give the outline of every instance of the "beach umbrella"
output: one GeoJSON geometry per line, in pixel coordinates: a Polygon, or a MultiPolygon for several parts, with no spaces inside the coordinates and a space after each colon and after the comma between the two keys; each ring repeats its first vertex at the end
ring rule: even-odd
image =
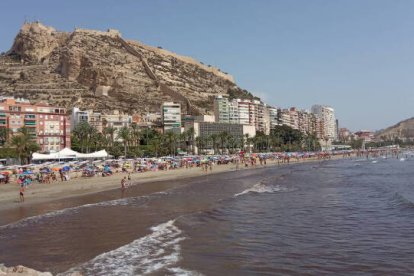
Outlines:
{"type": "Polygon", "coordinates": [[[66,171],[64,172],[69,171],[70,171],[70,167],[68,166],[64,166],[62,169],[62,171],[66,171]]]}

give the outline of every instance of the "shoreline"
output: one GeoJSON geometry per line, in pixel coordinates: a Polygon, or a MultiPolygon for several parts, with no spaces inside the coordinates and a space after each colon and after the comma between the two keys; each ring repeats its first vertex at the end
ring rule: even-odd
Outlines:
{"type": "MultiPolygon", "coordinates": [[[[20,209],[26,209],[41,204],[46,204],[99,193],[107,191],[114,191],[120,188],[120,180],[128,174],[122,173],[117,173],[108,177],[95,176],[90,178],[72,178],[68,181],[60,181],[49,184],[44,184],[34,183],[25,191],[25,202],[20,202],[18,197],[19,187],[16,183],[4,184],[0,184],[0,212],[16,211],[20,209]]],[[[223,165],[214,165],[212,171],[205,172],[200,167],[188,168],[182,168],[171,170],[140,173],[131,173],[131,181],[129,185],[133,186],[141,184],[147,184],[171,180],[179,180],[209,175],[236,171],[236,165],[231,163],[223,165]]],[[[238,170],[250,170],[282,166],[321,161],[332,161],[342,159],[351,159],[348,157],[344,158],[341,156],[332,156],[332,159],[318,159],[314,158],[308,159],[293,160],[289,163],[282,163],[278,164],[277,160],[270,161],[265,165],[259,165],[244,167],[244,164],[240,164],[238,170]]],[[[24,215],[21,219],[34,215],[38,215],[66,208],[66,207],[32,214],[24,215]]]]}

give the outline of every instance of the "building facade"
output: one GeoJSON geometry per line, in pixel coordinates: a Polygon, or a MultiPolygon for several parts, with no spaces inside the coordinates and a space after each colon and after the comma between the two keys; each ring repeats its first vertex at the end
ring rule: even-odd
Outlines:
{"type": "Polygon", "coordinates": [[[70,137],[71,133],[70,128],[70,118],[67,116],[65,108],[58,107],[40,103],[38,104],[32,104],[27,100],[23,99],[5,98],[0,98],[0,127],[10,129],[12,135],[18,132],[19,128],[26,127],[33,138],[40,146],[42,152],[58,151],[66,147],[70,147],[70,137]]]}
{"type": "Polygon", "coordinates": [[[267,105],[260,101],[256,100],[238,99],[234,99],[230,101],[224,96],[220,95],[215,97],[214,104],[214,113],[217,123],[225,123],[247,125],[254,126],[257,131],[261,131],[267,134],[271,133],[270,132],[271,124],[270,114],[267,105]]]}
{"type": "Polygon", "coordinates": [[[161,115],[164,133],[171,131],[175,133],[181,133],[181,106],[179,103],[169,102],[164,102],[162,105],[161,111],[161,115]]]}
{"type": "Polygon", "coordinates": [[[213,106],[214,110],[215,121],[219,123],[230,123],[229,119],[230,105],[228,98],[221,95],[219,95],[215,97],[213,106]]]}
{"type": "Polygon", "coordinates": [[[311,109],[312,113],[314,114],[322,121],[324,133],[323,134],[323,139],[327,139],[331,142],[337,139],[337,129],[335,115],[334,109],[332,107],[321,105],[314,105],[311,109]]]}
{"type": "MultiPolygon", "coordinates": [[[[256,136],[256,131],[254,126],[244,125],[239,124],[221,123],[214,122],[197,121],[185,122],[185,130],[192,128],[194,129],[194,138],[200,137],[206,141],[205,149],[211,153],[212,153],[213,149],[213,144],[210,138],[213,134],[219,136],[219,135],[224,132],[228,134],[237,141],[239,145],[243,145],[246,136],[250,138],[256,136]]],[[[196,145],[195,152],[199,154],[199,150],[196,145]]]]}

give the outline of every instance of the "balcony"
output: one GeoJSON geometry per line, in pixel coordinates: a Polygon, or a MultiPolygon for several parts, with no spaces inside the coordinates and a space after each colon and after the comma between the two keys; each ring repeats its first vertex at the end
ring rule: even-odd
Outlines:
{"type": "Polygon", "coordinates": [[[36,127],[36,122],[34,121],[26,121],[25,119],[24,125],[27,127],[36,127]]]}
{"type": "Polygon", "coordinates": [[[25,117],[25,120],[35,120],[36,118],[36,116],[32,114],[29,114],[25,115],[24,119],[25,117]]]}

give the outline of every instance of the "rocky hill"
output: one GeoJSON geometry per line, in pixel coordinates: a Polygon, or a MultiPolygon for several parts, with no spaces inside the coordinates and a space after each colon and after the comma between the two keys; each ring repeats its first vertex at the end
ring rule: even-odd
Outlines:
{"type": "Polygon", "coordinates": [[[33,102],[45,101],[70,108],[76,106],[105,112],[116,109],[129,113],[144,113],[150,111],[159,111],[160,105],[163,101],[176,101],[181,102],[185,112],[193,114],[206,114],[212,112],[212,98],[219,93],[235,97],[252,98],[251,94],[236,85],[232,76],[213,67],[205,65],[191,58],[178,55],[160,48],[148,46],[136,41],[125,41],[119,32],[111,29],[105,32],[91,30],[77,29],[72,32],[61,32],[37,22],[24,24],[16,37],[12,47],[7,53],[0,55],[0,95],[28,98],[33,102]]]}
{"type": "Polygon", "coordinates": [[[414,117],[400,122],[395,125],[379,131],[376,133],[376,137],[383,140],[392,140],[396,138],[398,138],[404,140],[414,140],[414,117]]]}

